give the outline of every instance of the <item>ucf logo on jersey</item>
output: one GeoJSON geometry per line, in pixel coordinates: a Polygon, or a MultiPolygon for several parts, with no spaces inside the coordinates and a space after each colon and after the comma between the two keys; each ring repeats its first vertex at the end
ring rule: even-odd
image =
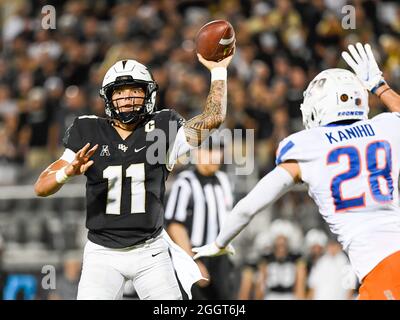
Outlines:
{"type": "Polygon", "coordinates": [[[123,144],[119,144],[118,147],[118,149],[124,151],[122,152],[126,152],[128,148],[127,146],[123,144]]]}

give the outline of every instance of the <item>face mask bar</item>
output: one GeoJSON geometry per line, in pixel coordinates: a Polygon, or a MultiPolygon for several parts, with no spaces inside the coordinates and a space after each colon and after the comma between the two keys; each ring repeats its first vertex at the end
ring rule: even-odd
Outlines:
{"type": "MultiPolygon", "coordinates": [[[[145,94],[144,96],[129,96],[117,98],[111,100],[113,111],[116,115],[118,120],[124,123],[133,123],[140,120],[143,115],[145,114],[144,109],[145,111],[146,89],[148,88],[143,88],[143,86],[139,86],[131,89],[141,88],[145,94]],[[142,101],[142,103],[134,103],[138,101],[142,101]],[[118,103],[121,101],[123,103],[118,103]],[[126,111],[122,111],[125,109],[126,111]]],[[[118,89],[118,86],[114,88],[113,92],[118,89]]]]}
{"type": "Polygon", "coordinates": [[[131,111],[135,111],[137,112],[141,110],[141,109],[145,107],[145,97],[141,96],[130,96],[126,97],[123,97],[111,100],[115,109],[121,112],[120,109],[123,108],[127,108],[131,107],[133,110],[131,111]],[[117,103],[120,101],[129,101],[129,103],[124,105],[117,103]],[[137,100],[142,100],[142,103],[134,103],[135,101],[139,101],[137,100]]]}
{"type": "MultiPolygon", "coordinates": [[[[130,76],[130,79],[125,80],[121,81],[120,77],[117,82],[111,83],[104,87],[100,91],[100,96],[105,100],[106,104],[106,115],[111,118],[118,120],[126,124],[134,123],[144,118],[147,114],[152,112],[152,106],[150,109],[149,104],[155,104],[151,100],[158,88],[157,84],[154,82],[150,82],[138,80],[132,80],[130,76]],[[133,96],[120,98],[112,100],[112,94],[118,87],[130,85],[137,87],[141,87],[145,93],[145,97],[137,97],[133,96]],[[140,110],[135,111],[135,110],[127,112],[121,112],[119,106],[115,106],[114,102],[123,99],[129,99],[133,100],[132,98],[143,99],[140,110]]],[[[136,105],[132,103],[134,109],[136,105]]]]}

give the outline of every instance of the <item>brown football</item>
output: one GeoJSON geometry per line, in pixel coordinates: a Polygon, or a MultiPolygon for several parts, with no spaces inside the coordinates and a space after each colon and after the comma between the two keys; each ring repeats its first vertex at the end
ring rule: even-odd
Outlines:
{"type": "Polygon", "coordinates": [[[235,34],[234,30],[232,26],[228,21],[222,20],[216,20],[208,23],[201,27],[196,36],[196,52],[201,54],[204,59],[214,61],[219,61],[233,54],[235,42],[235,34]]]}

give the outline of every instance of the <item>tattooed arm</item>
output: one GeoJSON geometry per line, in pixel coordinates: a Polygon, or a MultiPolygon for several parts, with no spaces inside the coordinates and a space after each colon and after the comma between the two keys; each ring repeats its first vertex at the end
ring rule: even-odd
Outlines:
{"type": "Polygon", "coordinates": [[[232,55],[219,62],[207,61],[198,54],[199,61],[211,71],[211,85],[210,89],[203,112],[200,114],[187,121],[184,126],[185,134],[187,140],[190,145],[197,147],[206,139],[210,132],[210,130],[218,128],[223,122],[226,116],[227,96],[227,90],[226,69],[234,55],[232,55]]]}
{"type": "Polygon", "coordinates": [[[211,129],[215,129],[219,127],[225,119],[226,113],[227,96],[226,91],[227,88],[226,81],[220,80],[214,80],[211,84],[211,86],[204,111],[186,122],[184,128],[187,141],[193,146],[199,146],[207,137],[211,129]]]}

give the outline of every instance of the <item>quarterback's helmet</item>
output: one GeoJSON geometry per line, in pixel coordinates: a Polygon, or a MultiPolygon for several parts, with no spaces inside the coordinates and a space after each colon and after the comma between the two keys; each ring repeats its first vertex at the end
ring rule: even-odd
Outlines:
{"type": "Polygon", "coordinates": [[[304,99],[301,105],[301,110],[303,118],[303,124],[308,129],[313,127],[322,126],[334,122],[345,120],[361,120],[368,119],[369,106],[368,105],[368,93],[358,78],[351,72],[345,69],[333,68],[320,72],[310,83],[304,93],[304,99]]]}
{"type": "Polygon", "coordinates": [[[100,91],[100,96],[105,100],[105,112],[107,116],[120,121],[125,124],[134,123],[140,120],[148,114],[152,113],[154,109],[157,91],[158,87],[147,67],[135,60],[122,60],[115,63],[106,73],[100,91]],[[120,112],[114,105],[112,101],[112,95],[115,89],[126,85],[131,85],[137,87],[141,87],[145,93],[143,104],[139,111],[120,112]]]}

